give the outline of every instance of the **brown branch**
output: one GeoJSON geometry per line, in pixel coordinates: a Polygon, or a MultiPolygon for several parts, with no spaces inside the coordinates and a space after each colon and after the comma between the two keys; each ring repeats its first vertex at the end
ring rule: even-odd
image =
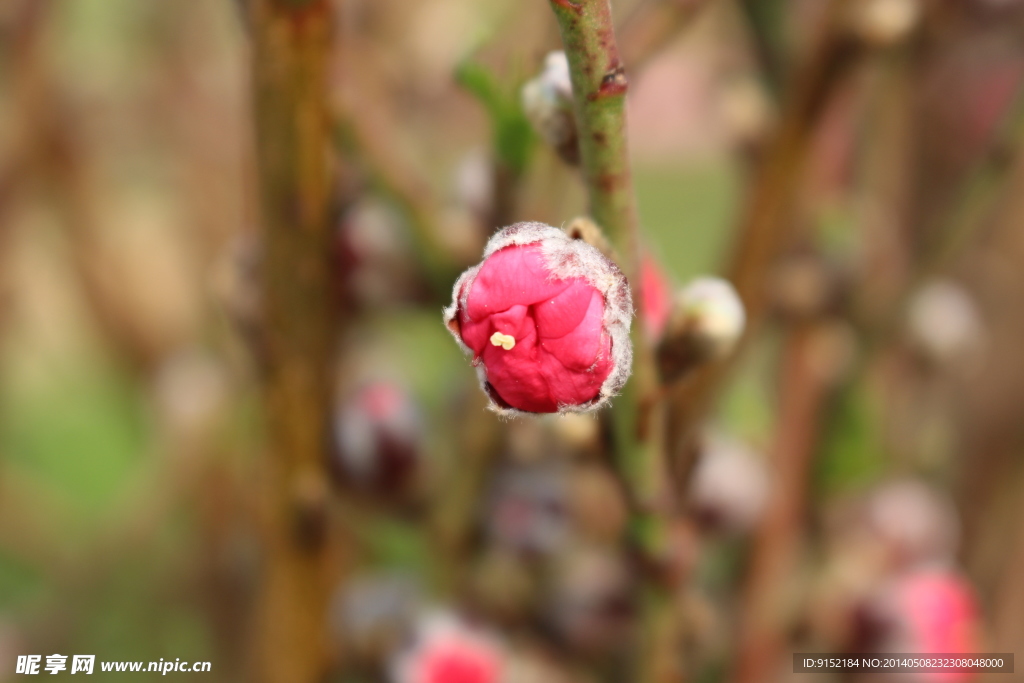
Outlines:
{"type": "Polygon", "coordinates": [[[772,453],[774,479],[772,496],[762,524],[756,535],[748,578],[744,593],[736,679],[737,683],[759,683],[773,679],[784,649],[789,578],[797,567],[803,540],[812,465],[817,446],[824,403],[835,375],[828,366],[832,342],[827,323],[808,323],[791,331],[785,345],[780,373],[780,411],[772,453]]]}
{"type": "MultiPolygon", "coordinates": [[[[838,19],[833,19],[797,76],[792,95],[754,173],[750,192],[736,232],[732,254],[724,276],[733,283],[746,308],[747,324],[743,346],[750,341],[765,317],[768,301],[770,269],[778,256],[792,241],[797,224],[796,201],[814,131],[827,104],[857,60],[860,48],[842,28],[838,19]]],[[[687,443],[740,354],[736,353],[730,361],[703,366],[674,388],[669,412],[667,441],[671,459],[685,457],[687,443]]],[[[840,16],[846,0],[832,0],[832,17],[840,16]]],[[[676,471],[688,472],[689,463],[674,463],[676,471]]]]}
{"type": "Polygon", "coordinates": [[[334,195],[338,187],[337,170],[330,155],[332,126],[327,94],[328,65],[332,39],[331,3],[326,0],[286,3],[273,0],[257,0],[253,3],[252,30],[258,166],[262,213],[263,265],[263,301],[267,348],[263,395],[270,454],[264,472],[266,561],[254,652],[254,675],[262,681],[308,683],[322,680],[327,672],[329,651],[325,628],[328,598],[341,569],[343,542],[328,513],[328,482],[325,468],[331,386],[331,357],[335,326],[332,316],[329,254],[332,235],[334,195]]]}
{"type": "Polygon", "coordinates": [[[622,60],[634,74],[677,38],[701,16],[703,10],[710,4],[712,0],[646,0],[639,3],[622,23],[619,31],[620,37],[622,60]]]}

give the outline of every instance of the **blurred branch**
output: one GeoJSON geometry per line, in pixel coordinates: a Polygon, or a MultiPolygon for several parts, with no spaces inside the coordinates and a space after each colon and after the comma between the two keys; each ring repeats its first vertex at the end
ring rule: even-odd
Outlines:
{"type": "Polygon", "coordinates": [[[804,534],[804,522],[809,509],[808,498],[812,467],[820,433],[824,404],[834,376],[833,369],[828,367],[833,343],[827,323],[815,322],[800,325],[788,333],[779,374],[779,415],[772,450],[773,472],[773,491],[762,523],[754,540],[751,563],[744,593],[735,679],[738,683],[757,683],[772,680],[779,668],[786,641],[786,616],[789,609],[791,578],[797,568],[804,534]]]}
{"type": "MultiPolygon", "coordinates": [[[[616,43],[609,0],[551,0],[570,67],[580,150],[581,169],[588,192],[591,217],[607,233],[620,258],[620,266],[631,283],[635,303],[639,301],[639,227],[628,154],[625,120],[627,81],[616,43]]],[[[651,345],[640,324],[633,327],[635,357],[633,377],[613,407],[616,457],[619,470],[632,495],[634,506],[633,531],[649,569],[654,570],[644,588],[643,641],[637,660],[637,681],[667,683],[681,679],[675,649],[670,580],[661,566],[666,558],[672,499],[668,484],[663,439],[664,402],[657,400],[658,386],[651,345]]]]}
{"type": "Polygon", "coordinates": [[[352,152],[365,162],[373,183],[385,194],[392,198],[408,216],[421,262],[437,294],[444,300],[450,295],[450,286],[462,265],[450,254],[440,237],[443,220],[443,212],[428,181],[410,161],[396,132],[403,129],[383,103],[387,100],[377,94],[368,79],[361,76],[357,68],[349,78],[355,81],[351,87],[344,89],[338,119],[341,147],[348,143],[352,152]]]}
{"type": "Polygon", "coordinates": [[[740,0],[738,4],[746,20],[751,36],[752,47],[763,77],[771,92],[780,97],[784,88],[784,75],[785,63],[780,46],[780,29],[779,25],[782,3],[771,0],[740,0]]]}
{"type": "Polygon", "coordinates": [[[622,22],[619,30],[622,60],[635,73],[666,47],[684,31],[692,25],[706,7],[711,4],[711,0],[641,0],[622,22]]]}
{"type": "MultiPolygon", "coordinates": [[[[746,308],[747,324],[744,343],[749,343],[766,314],[769,293],[768,278],[775,259],[790,244],[798,223],[795,213],[805,165],[817,125],[829,101],[858,60],[861,47],[843,29],[838,19],[847,0],[832,0],[829,10],[831,20],[794,80],[794,87],[781,114],[781,118],[766,144],[764,153],[754,171],[749,192],[734,239],[733,252],[724,276],[733,283],[746,308]]],[[[736,353],[729,362],[706,365],[680,383],[673,393],[668,421],[670,458],[688,452],[685,445],[740,354],[736,353]]],[[[689,468],[685,463],[676,469],[686,472],[689,468]]]]}
{"type": "Polygon", "coordinates": [[[253,73],[263,248],[263,299],[267,352],[264,382],[264,405],[270,452],[264,477],[266,562],[253,670],[261,681],[307,683],[319,682],[327,674],[329,650],[325,629],[327,605],[345,555],[340,530],[333,528],[328,510],[329,487],[325,467],[331,393],[331,357],[335,333],[331,302],[330,257],[338,186],[338,163],[331,155],[332,119],[326,91],[333,30],[332,4],[326,0],[287,3],[271,0],[252,2],[253,73]]]}

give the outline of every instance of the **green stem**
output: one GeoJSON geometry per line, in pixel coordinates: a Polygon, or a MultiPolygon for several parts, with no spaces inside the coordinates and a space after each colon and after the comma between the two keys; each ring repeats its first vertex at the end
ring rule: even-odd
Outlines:
{"type": "Polygon", "coordinates": [[[625,261],[622,265],[627,276],[633,276],[636,264],[637,215],[629,163],[625,125],[625,100],[627,81],[616,45],[609,0],[551,0],[570,66],[579,136],[581,167],[588,192],[592,217],[607,233],[625,261]]]}
{"type": "MultiPolygon", "coordinates": [[[[580,149],[581,168],[589,197],[591,216],[609,237],[620,258],[619,265],[632,284],[634,302],[640,301],[639,280],[639,228],[628,154],[625,115],[627,81],[616,43],[609,0],[551,0],[570,66],[580,149]]],[[[632,496],[634,513],[631,525],[635,540],[649,568],[653,567],[645,593],[666,596],[661,565],[667,555],[665,546],[671,511],[671,496],[667,490],[662,421],[665,407],[657,398],[658,385],[651,344],[638,324],[633,329],[635,356],[633,377],[615,404],[613,418],[617,464],[632,496]]],[[[645,600],[643,637],[635,680],[653,683],[679,680],[675,673],[650,663],[674,660],[672,639],[661,636],[673,630],[664,626],[673,620],[671,599],[645,600]]]]}

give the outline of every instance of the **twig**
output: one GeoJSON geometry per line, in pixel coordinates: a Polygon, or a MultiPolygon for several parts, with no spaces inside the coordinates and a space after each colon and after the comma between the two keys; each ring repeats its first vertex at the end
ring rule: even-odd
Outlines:
{"type": "MultiPolygon", "coordinates": [[[[857,60],[860,47],[832,20],[796,79],[793,93],[767,146],[762,160],[755,172],[750,193],[737,230],[732,257],[726,269],[726,276],[734,285],[747,310],[746,343],[757,330],[766,312],[770,269],[778,255],[789,244],[797,222],[794,216],[797,195],[816,124],[835,90],[857,60]]],[[[735,353],[731,361],[703,366],[675,388],[669,411],[668,440],[670,457],[675,458],[686,452],[686,444],[739,355],[735,353]]],[[[847,0],[833,0],[831,8],[832,17],[839,16],[847,0]]],[[[673,468],[684,472],[688,470],[686,463],[675,463],[673,468]]]]}
{"type": "Polygon", "coordinates": [[[592,217],[608,234],[625,260],[623,271],[632,276],[636,262],[638,220],[629,164],[625,126],[625,98],[627,87],[626,75],[618,54],[608,0],[552,0],[570,67],[579,133],[581,167],[588,192],[592,217]]]}
{"type": "Polygon", "coordinates": [[[623,63],[627,64],[634,73],[665,48],[684,31],[692,25],[706,7],[711,4],[711,0],[646,0],[639,3],[623,21],[619,30],[623,63]]]}
{"type": "MultiPolygon", "coordinates": [[[[639,228],[627,147],[625,117],[626,75],[617,50],[609,0],[551,0],[570,67],[580,148],[581,169],[588,192],[591,216],[606,232],[620,257],[620,265],[632,284],[634,300],[639,302],[639,228]]],[[[640,325],[633,328],[635,354],[634,376],[613,408],[616,458],[619,472],[627,484],[634,506],[632,523],[635,540],[650,571],[644,590],[643,639],[635,680],[647,682],[670,682],[680,679],[673,652],[672,603],[667,597],[672,588],[661,567],[666,555],[671,501],[663,445],[664,403],[655,399],[658,389],[651,345],[640,325]]]]}
{"type": "Polygon", "coordinates": [[[777,667],[784,644],[787,578],[796,567],[803,536],[803,523],[806,512],[811,469],[820,431],[821,416],[833,375],[825,364],[828,359],[829,330],[824,323],[809,323],[791,331],[783,352],[780,412],[773,448],[774,491],[762,524],[754,541],[753,555],[743,601],[743,615],[735,680],[739,683],[757,683],[770,680],[777,667]]]}
{"type": "Polygon", "coordinates": [[[265,536],[267,556],[256,637],[254,673],[262,681],[308,683],[322,680],[327,672],[329,650],[325,629],[328,599],[338,577],[344,546],[328,512],[328,486],[325,468],[331,386],[329,369],[334,335],[329,261],[337,171],[331,157],[331,118],[326,90],[332,31],[331,3],[326,0],[285,3],[274,0],[257,0],[252,4],[253,68],[263,247],[263,316],[266,326],[267,354],[263,394],[270,453],[265,473],[265,536]]]}

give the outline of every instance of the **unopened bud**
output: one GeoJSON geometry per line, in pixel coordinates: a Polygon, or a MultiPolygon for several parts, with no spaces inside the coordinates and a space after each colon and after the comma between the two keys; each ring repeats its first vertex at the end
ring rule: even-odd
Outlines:
{"type": "Polygon", "coordinates": [[[737,293],[730,283],[722,279],[713,277],[703,277],[695,280],[677,293],[658,353],[659,366],[664,383],[672,382],[699,364],[723,358],[733,350],[743,333],[746,321],[745,309],[737,293]]]}
{"type": "Polygon", "coordinates": [[[769,474],[764,460],[744,444],[736,439],[715,435],[707,439],[695,467],[690,486],[690,504],[696,520],[705,530],[738,533],[750,531],[759,519],[766,505],[769,491],[769,474]]]}
{"type": "Polygon", "coordinates": [[[370,662],[377,661],[401,643],[408,625],[422,606],[421,587],[413,576],[401,573],[384,573],[358,577],[339,585],[332,599],[329,612],[331,632],[347,655],[358,662],[370,662]]]}
{"type": "Polygon", "coordinates": [[[974,301],[964,288],[953,282],[939,279],[926,285],[914,295],[910,303],[908,325],[911,339],[930,361],[946,364],[959,360],[967,360],[978,351],[984,337],[984,327],[974,301]]]}
{"type": "Polygon", "coordinates": [[[498,474],[488,511],[487,527],[490,536],[498,545],[527,554],[545,554],[557,549],[565,540],[569,532],[568,505],[568,483],[565,470],[557,465],[542,464],[510,466],[498,474]]]}
{"type": "Polygon", "coordinates": [[[557,565],[552,588],[554,593],[550,602],[552,626],[566,645],[586,654],[599,654],[615,650],[627,641],[635,613],[634,595],[632,578],[622,558],[607,550],[587,547],[568,550],[557,565]]]}
{"type": "Polygon", "coordinates": [[[763,86],[754,79],[749,78],[737,78],[726,84],[719,101],[719,113],[729,138],[742,148],[756,144],[762,140],[772,124],[772,112],[769,98],[766,94],[763,86]]]}
{"type": "Polygon", "coordinates": [[[948,564],[952,562],[958,545],[960,527],[958,517],[952,502],[935,490],[920,481],[906,480],[888,483],[876,490],[868,500],[865,513],[868,530],[884,549],[886,558],[896,567],[907,567],[925,564],[948,564]]]}
{"type": "Polygon", "coordinates": [[[861,0],[852,4],[851,28],[860,38],[874,45],[885,46],[899,42],[909,35],[918,23],[921,15],[921,0],[861,0]]]}
{"type": "Polygon", "coordinates": [[[475,567],[469,587],[474,606],[488,616],[502,622],[512,622],[528,617],[531,611],[536,605],[537,589],[536,582],[525,559],[516,553],[500,547],[495,547],[486,552],[475,567]]]}
{"type": "Polygon", "coordinates": [[[563,51],[555,51],[547,55],[543,71],[523,86],[521,96],[523,110],[539,136],[555,150],[563,160],[572,165],[579,164],[578,135],[573,106],[573,98],[568,59],[563,51]]]}
{"type": "Polygon", "coordinates": [[[392,683],[450,683],[454,681],[471,681],[475,683],[499,683],[504,677],[507,666],[507,652],[502,642],[490,631],[474,625],[447,613],[427,615],[417,624],[412,644],[392,660],[390,670],[392,683]]]}
{"type": "Polygon", "coordinates": [[[383,381],[377,381],[364,386],[337,408],[334,417],[334,469],[344,483],[367,492],[403,497],[413,492],[421,458],[422,419],[419,407],[401,385],[383,381]]]}

